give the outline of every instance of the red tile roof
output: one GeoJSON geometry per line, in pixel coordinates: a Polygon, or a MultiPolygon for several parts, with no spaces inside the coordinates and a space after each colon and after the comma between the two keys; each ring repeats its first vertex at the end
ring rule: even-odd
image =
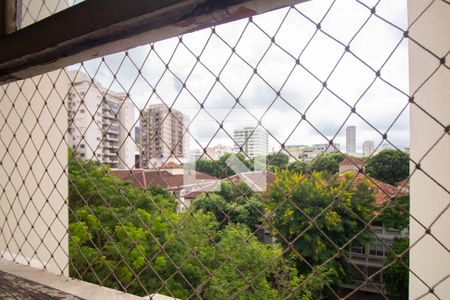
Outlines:
{"type": "Polygon", "coordinates": [[[160,169],[176,169],[183,168],[183,165],[172,161],[169,161],[162,165],[160,169]]]}
{"type": "Polygon", "coordinates": [[[399,195],[399,189],[396,187],[369,176],[359,173],[355,174],[357,173],[350,171],[339,175],[340,178],[350,173],[353,179],[352,184],[357,185],[364,181],[369,183],[369,184],[374,190],[376,197],[375,201],[376,205],[381,205],[387,201],[392,197],[399,195]]]}
{"type": "Polygon", "coordinates": [[[410,193],[409,192],[410,186],[410,182],[408,177],[407,179],[405,179],[396,183],[396,187],[400,190],[402,195],[410,193]]]}
{"type": "MultiPolygon", "coordinates": [[[[112,174],[121,179],[125,180],[130,181],[132,186],[138,188],[146,188],[150,186],[161,187],[165,188],[168,190],[176,190],[182,188],[184,185],[184,174],[172,174],[168,171],[164,170],[148,170],[136,169],[134,170],[111,170],[112,174]]],[[[213,180],[217,178],[201,172],[195,172],[195,180],[213,180]]]]}
{"type": "Polygon", "coordinates": [[[112,174],[120,179],[127,181],[129,181],[133,187],[138,188],[146,188],[147,186],[145,179],[144,172],[145,171],[140,169],[137,169],[133,170],[111,170],[112,174]]]}
{"type": "Polygon", "coordinates": [[[345,156],[347,157],[338,164],[341,165],[351,165],[355,166],[355,165],[359,167],[363,166],[364,162],[363,160],[352,156],[345,156]]]}

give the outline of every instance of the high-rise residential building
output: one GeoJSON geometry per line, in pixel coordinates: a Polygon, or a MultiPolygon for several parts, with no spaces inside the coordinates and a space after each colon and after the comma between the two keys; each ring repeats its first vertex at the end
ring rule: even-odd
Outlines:
{"type": "Polygon", "coordinates": [[[234,139],[235,143],[234,150],[239,153],[242,147],[242,152],[248,156],[248,157],[253,158],[259,155],[266,155],[268,152],[268,133],[261,128],[250,127],[246,127],[242,129],[238,129],[234,130],[234,139]]]}
{"type": "Polygon", "coordinates": [[[141,111],[140,126],[140,164],[142,168],[148,168],[159,167],[166,162],[173,159],[182,160],[187,156],[189,148],[189,138],[186,132],[186,128],[189,122],[188,116],[174,109],[169,109],[165,104],[155,104],[146,109],[141,111]]]}
{"type": "Polygon", "coordinates": [[[365,157],[371,156],[374,151],[374,141],[364,141],[362,146],[363,150],[363,156],[367,156],[365,157]]]}
{"type": "Polygon", "coordinates": [[[126,93],[117,93],[105,88],[98,82],[93,80],[83,73],[70,72],[73,81],[68,94],[66,105],[67,105],[69,125],[68,128],[68,143],[74,151],[77,156],[83,159],[97,160],[114,168],[128,169],[134,167],[134,132],[133,128],[134,122],[134,106],[126,93]]]}
{"type": "Polygon", "coordinates": [[[354,126],[347,126],[346,129],[346,153],[351,154],[355,154],[356,152],[356,127],[354,126]]]}

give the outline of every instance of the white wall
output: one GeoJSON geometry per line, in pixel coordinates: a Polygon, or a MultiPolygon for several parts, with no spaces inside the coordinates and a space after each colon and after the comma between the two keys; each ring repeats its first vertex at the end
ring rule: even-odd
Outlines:
{"type": "Polygon", "coordinates": [[[50,272],[68,275],[68,211],[66,201],[68,194],[68,184],[67,177],[64,173],[67,165],[67,146],[64,137],[67,127],[67,113],[60,95],[65,96],[68,90],[68,78],[62,75],[57,79],[59,71],[0,87],[0,160],[0,257],[39,268],[45,268],[50,272]],[[52,82],[56,82],[55,89],[52,82]]]}
{"type": "MultiPolygon", "coordinates": [[[[441,299],[450,299],[450,277],[435,286],[440,281],[450,274],[450,254],[441,244],[450,249],[450,209],[446,210],[450,202],[450,195],[436,183],[431,180],[424,172],[428,174],[448,191],[450,187],[450,136],[444,133],[444,129],[415,105],[411,105],[410,115],[411,137],[411,158],[416,161],[420,160],[436,141],[442,138],[428,155],[422,160],[421,167],[425,172],[418,171],[411,177],[411,213],[421,223],[430,228],[432,236],[426,235],[410,250],[410,269],[427,284],[422,283],[415,275],[410,274],[410,299],[415,299],[428,292],[430,287],[434,288],[434,293],[441,299]],[[435,218],[437,221],[431,226],[435,218]]],[[[410,29],[410,36],[419,42],[440,57],[447,55],[447,66],[450,65],[448,53],[450,46],[450,6],[442,1],[435,1],[431,6],[410,29]]],[[[441,65],[438,70],[425,85],[421,87],[415,95],[415,102],[440,122],[446,126],[450,125],[450,71],[441,65]]],[[[439,66],[439,61],[412,41],[409,43],[410,77],[410,93],[414,94],[427,77],[439,66]]],[[[431,1],[409,0],[408,5],[408,17],[410,25],[431,1]]],[[[425,233],[425,229],[417,222],[411,219],[411,243],[418,241],[425,233]]],[[[433,294],[429,293],[421,299],[438,299],[433,294]]]]}
{"type": "MultiPolygon", "coordinates": [[[[68,180],[65,174],[67,163],[67,144],[63,138],[67,128],[67,111],[64,106],[64,99],[69,87],[69,80],[64,72],[57,71],[0,87],[0,257],[37,268],[43,268],[52,273],[68,275],[68,210],[66,201],[68,197],[68,180]]],[[[27,0],[22,2],[29,10],[23,9],[22,27],[44,18],[54,11],[64,9],[67,5],[65,1],[46,0],[46,7],[41,9],[42,1],[33,1],[27,0]]]]}

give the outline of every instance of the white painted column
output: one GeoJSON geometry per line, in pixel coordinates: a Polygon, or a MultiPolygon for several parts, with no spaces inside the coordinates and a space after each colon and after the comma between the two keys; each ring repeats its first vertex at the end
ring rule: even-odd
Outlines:
{"type": "MultiPolygon", "coordinates": [[[[450,246],[450,197],[448,192],[450,188],[450,136],[438,123],[415,105],[411,105],[410,117],[411,135],[411,156],[414,161],[418,161],[425,155],[420,167],[423,171],[417,170],[411,178],[411,214],[429,229],[431,234],[427,234],[410,250],[410,269],[415,272],[420,279],[410,273],[410,299],[416,299],[426,294],[422,299],[450,299],[450,278],[446,278],[450,273],[450,254],[447,250],[450,246]],[[426,156],[426,152],[440,139],[437,144],[426,156]],[[431,180],[425,172],[437,182],[431,180]]],[[[435,57],[410,40],[409,44],[410,80],[410,93],[415,96],[414,101],[444,126],[450,126],[450,71],[435,57]],[[439,67],[438,71],[421,87],[419,86],[439,67]]],[[[430,8],[412,25],[409,33],[412,38],[441,58],[446,56],[446,66],[450,66],[450,56],[446,54],[450,49],[450,6],[442,1],[434,1],[430,8]]],[[[416,19],[431,1],[408,0],[408,17],[410,25],[416,19]]],[[[425,234],[426,230],[417,222],[411,219],[411,243],[413,244],[425,234]]],[[[411,171],[416,167],[411,164],[411,171]]]]}
{"type": "MultiPolygon", "coordinates": [[[[68,275],[68,211],[67,202],[68,196],[67,163],[68,149],[64,135],[67,129],[67,111],[63,104],[69,88],[69,80],[64,72],[55,71],[50,73],[6,85],[0,86],[0,242],[0,257],[5,259],[43,269],[56,274],[68,275]]],[[[22,27],[33,23],[35,18],[41,19],[47,16],[55,10],[60,10],[64,8],[57,0],[46,0],[47,8],[41,8],[42,1],[22,1],[27,7],[22,9],[22,27]]]]}

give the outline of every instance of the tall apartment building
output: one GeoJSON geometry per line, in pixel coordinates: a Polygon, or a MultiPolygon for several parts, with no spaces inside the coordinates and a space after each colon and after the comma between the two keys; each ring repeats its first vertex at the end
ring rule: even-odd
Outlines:
{"type": "Polygon", "coordinates": [[[347,126],[346,129],[346,153],[351,154],[355,154],[356,152],[356,127],[354,126],[347,126]]]}
{"type": "Polygon", "coordinates": [[[266,155],[268,152],[268,133],[264,130],[260,128],[246,127],[242,129],[238,129],[234,130],[234,139],[235,143],[234,150],[239,153],[241,146],[243,151],[248,157],[253,158],[259,155],[266,155]]]}
{"type": "Polygon", "coordinates": [[[163,104],[152,105],[147,109],[141,111],[140,126],[140,164],[142,168],[148,168],[159,167],[167,161],[173,158],[182,160],[187,156],[189,148],[189,137],[186,133],[186,128],[189,122],[188,116],[174,109],[169,109],[163,104]]]}
{"type": "Polygon", "coordinates": [[[134,133],[133,129],[134,121],[134,107],[131,101],[125,93],[116,93],[106,89],[97,81],[92,81],[86,74],[71,72],[73,83],[69,90],[67,103],[68,117],[69,122],[67,139],[70,146],[80,158],[85,159],[97,160],[114,168],[128,169],[134,166],[134,133]]]}
{"type": "Polygon", "coordinates": [[[367,157],[371,155],[374,151],[375,147],[374,146],[374,141],[364,141],[362,146],[363,150],[363,156],[367,157]]]}

